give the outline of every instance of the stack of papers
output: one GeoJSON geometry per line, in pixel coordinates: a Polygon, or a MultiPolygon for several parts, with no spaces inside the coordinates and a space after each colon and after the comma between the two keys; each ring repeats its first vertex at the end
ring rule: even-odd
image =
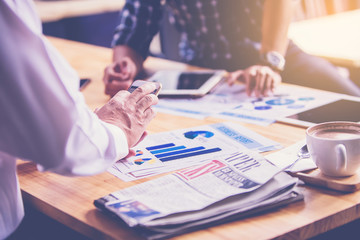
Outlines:
{"type": "Polygon", "coordinates": [[[162,177],[152,180],[115,192],[94,201],[95,206],[105,212],[118,217],[130,227],[137,228],[137,231],[149,239],[162,239],[233,220],[267,209],[282,206],[303,199],[302,195],[296,188],[297,180],[270,163],[261,155],[253,151],[237,152],[225,158],[216,158],[162,177]]]}
{"type": "Polygon", "coordinates": [[[177,170],[219,157],[223,157],[237,151],[250,150],[260,152],[275,150],[283,147],[278,143],[262,136],[238,124],[227,122],[200,126],[196,127],[171,131],[149,135],[139,144],[135,147],[136,156],[121,160],[114,164],[108,171],[114,175],[125,181],[129,181],[143,178],[166,172],[177,170]]]}

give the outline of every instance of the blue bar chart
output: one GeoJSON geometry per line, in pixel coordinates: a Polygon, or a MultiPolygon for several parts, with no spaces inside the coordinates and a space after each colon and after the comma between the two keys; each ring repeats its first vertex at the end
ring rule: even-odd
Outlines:
{"type": "Polygon", "coordinates": [[[190,128],[184,129],[179,129],[171,131],[149,135],[133,149],[135,154],[126,158],[117,161],[111,170],[115,176],[119,176],[125,181],[135,180],[178,169],[183,168],[209,160],[220,159],[232,153],[247,150],[264,150],[262,149],[273,150],[277,149],[282,146],[235,123],[227,122],[225,123],[218,123],[190,128]]]}
{"type": "Polygon", "coordinates": [[[176,146],[174,143],[170,143],[166,144],[163,144],[149,147],[145,148],[158,159],[163,162],[164,162],[185,158],[207,154],[215,152],[221,151],[221,148],[215,147],[217,148],[208,148],[208,149],[202,146],[194,147],[189,148],[183,145],[176,146]]]}

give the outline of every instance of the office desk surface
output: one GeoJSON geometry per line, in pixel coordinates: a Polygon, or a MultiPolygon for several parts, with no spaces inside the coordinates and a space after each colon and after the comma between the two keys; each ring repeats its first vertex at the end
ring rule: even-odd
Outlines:
{"type": "Polygon", "coordinates": [[[360,9],[357,10],[349,11],[336,14],[292,23],[289,29],[289,38],[293,39],[293,41],[307,53],[325,58],[334,63],[346,67],[360,67],[360,9]]]}
{"type": "MultiPolygon", "coordinates": [[[[106,172],[95,176],[70,178],[47,172],[43,173],[37,171],[35,166],[31,163],[18,160],[18,173],[24,200],[40,211],[63,224],[85,235],[95,239],[142,239],[138,234],[120,222],[105,215],[94,207],[93,200],[120,189],[148,180],[148,179],[139,180],[132,182],[124,182],[111,174],[106,172]]],[[[307,186],[299,186],[305,197],[304,201],[298,202],[254,216],[176,237],[175,239],[202,239],[213,240],[246,239],[303,239],[311,237],[342,225],[360,217],[359,205],[360,201],[360,192],[348,194],[307,186]]],[[[111,50],[104,48],[53,38],[49,38],[78,72],[81,77],[88,77],[92,79],[92,83],[83,91],[87,102],[92,109],[100,106],[107,101],[108,97],[103,94],[102,74],[104,67],[111,61],[111,50]]],[[[283,124],[276,123],[266,127],[249,124],[239,123],[253,130],[286,146],[287,146],[305,138],[305,129],[283,124]]],[[[150,133],[177,129],[222,121],[223,120],[212,118],[201,120],[159,113],[150,124],[148,129],[150,133]]],[[[151,58],[145,63],[148,69],[155,69],[168,68],[183,69],[192,68],[187,65],[151,58]]]]}

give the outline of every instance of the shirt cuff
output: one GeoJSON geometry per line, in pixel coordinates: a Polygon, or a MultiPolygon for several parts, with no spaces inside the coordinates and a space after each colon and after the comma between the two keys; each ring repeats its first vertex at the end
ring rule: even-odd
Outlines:
{"type": "Polygon", "coordinates": [[[127,139],[124,132],[121,129],[121,128],[109,123],[103,122],[103,123],[111,132],[113,136],[115,148],[116,159],[119,160],[127,156],[129,152],[128,144],[127,139]]]}

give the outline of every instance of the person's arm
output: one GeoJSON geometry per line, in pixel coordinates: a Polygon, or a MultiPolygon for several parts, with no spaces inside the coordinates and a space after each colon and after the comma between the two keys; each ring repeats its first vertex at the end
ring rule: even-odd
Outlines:
{"type": "MultiPolygon", "coordinates": [[[[149,94],[156,88],[151,84],[131,94],[126,91],[122,91],[95,113],[88,108],[82,95],[79,91],[79,79],[76,73],[49,42],[41,35],[41,28],[39,19],[30,17],[31,13],[20,14],[4,5],[0,5],[0,28],[7,38],[0,38],[0,78],[0,151],[21,159],[33,161],[39,165],[41,170],[48,170],[65,175],[89,175],[99,173],[106,170],[116,161],[126,156],[129,152],[129,148],[134,146],[142,137],[146,127],[155,114],[150,107],[157,102],[157,98],[149,94]]],[[[24,1],[24,7],[28,2],[24,1]]]]}
{"type": "Polygon", "coordinates": [[[284,56],[288,45],[288,29],[292,19],[293,13],[293,0],[265,0],[264,3],[263,15],[262,26],[262,37],[261,52],[263,53],[271,51],[275,51],[278,52],[284,56]]]}
{"type": "Polygon", "coordinates": [[[269,53],[276,56],[280,55],[280,59],[284,57],[288,44],[288,36],[287,38],[288,28],[292,18],[293,4],[293,0],[264,0],[262,24],[261,31],[262,29],[262,38],[261,47],[259,55],[264,59],[256,65],[251,66],[246,69],[235,71],[229,74],[228,82],[231,84],[238,80],[246,84],[246,91],[249,96],[253,94],[258,97],[268,95],[275,90],[275,89],[282,81],[279,69],[274,68],[266,59],[269,53]]]}
{"type": "Polygon", "coordinates": [[[121,12],[119,24],[116,28],[112,43],[113,49],[113,62],[105,68],[103,80],[105,85],[105,93],[111,96],[113,96],[117,91],[127,89],[135,78],[142,70],[144,61],[149,54],[149,46],[154,36],[159,30],[159,26],[162,16],[162,8],[160,0],[143,0],[137,1],[131,0],[127,0],[125,5],[121,12]]]}

